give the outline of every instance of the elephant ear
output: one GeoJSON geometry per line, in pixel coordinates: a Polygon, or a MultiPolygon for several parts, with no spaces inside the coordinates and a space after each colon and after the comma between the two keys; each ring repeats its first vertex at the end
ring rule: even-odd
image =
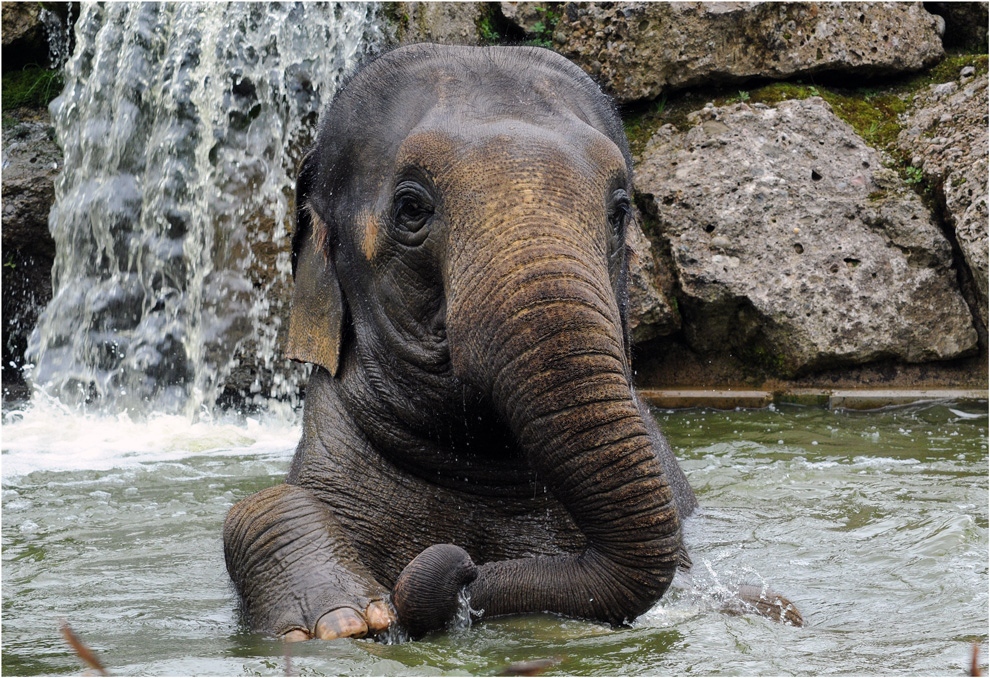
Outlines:
{"type": "Polygon", "coordinates": [[[342,295],[332,258],[327,249],[328,229],[310,205],[309,196],[316,178],[317,159],[312,151],[303,159],[298,176],[296,195],[296,228],[293,238],[292,264],[294,284],[286,354],[290,359],[319,365],[335,376],[339,365],[344,308],[342,295]]]}

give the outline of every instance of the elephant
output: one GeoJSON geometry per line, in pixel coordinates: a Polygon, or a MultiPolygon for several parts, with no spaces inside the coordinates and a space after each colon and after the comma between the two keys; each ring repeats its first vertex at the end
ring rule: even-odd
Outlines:
{"type": "Polygon", "coordinates": [[[376,635],[397,623],[418,636],[447,624],[463,589],[482,618],[542,611],[618,625],[640,616],[661,598],[678,568],[689,565],[680,526],[698,503],[664,436],[633,388],[628,315],[626,234],[632,209],[632,162],[623,126],[609,99],[583,70],[551,51],[536,47],[474,47],[419,44],[388,51],[354,73],[330,102],[298,174],[291,256],[293,280],[287,347],[289,358],[314,365],[306,388],[302,434],[284,483],[249,496],[230,509],[223,527],[225,561],[252,629],[295,640],[376,635]]]}

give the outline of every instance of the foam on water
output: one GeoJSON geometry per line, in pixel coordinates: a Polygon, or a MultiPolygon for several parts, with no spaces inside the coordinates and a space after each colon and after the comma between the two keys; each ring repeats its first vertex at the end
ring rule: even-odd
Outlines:
{"type": "Polygon", "coordinates": [[[49,397],[37,396],[30,406],[3,414],[1,469],[4,484],[35,471],[60,471],[105,470],[159,462],[174,461],[196,456],[251,456],[289,458],[300,436],[300,424],[292,413],[268,412],[257,417],[211,417],[205,409],[201,418],[194,419],[181,415],[155,414],[145,418],[133,418],[127,413],[113,415],[78,412],[49,397]]]}

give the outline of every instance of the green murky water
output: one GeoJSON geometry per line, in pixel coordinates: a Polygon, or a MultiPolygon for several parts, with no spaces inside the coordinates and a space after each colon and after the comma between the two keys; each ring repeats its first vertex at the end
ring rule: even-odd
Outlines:
{"type": "MultiPolygon", "coordinates": [[[[988,423],[986,405],[932,404],[865,414],[805,408],[733,412],[689,411],[657,413],[703,505],[685,528],[695,565],[690,576],[679,576],[665,600],[626,629],[545,616],[497,620],[414,643],[390,645],[360,639],[291,645],[290,670],[296,675],[495,675],[515,661],[560,658],[547,675],[812,674],[967,675],[974,640],[986,665],[988,618],[988,423]],[[735,584],[764,582],[791,598],[809,622],[805,628],[782,626],[761,618],[720,613],[719,597],[735,584]]],[[[287,663],[282,643],[247,632],[240,624],[222,560],[220,525],[227,508],[243,496],[282,479],[299,431],[292,425],[263,423],[192,425],[166,418],[149,423],[82,421],[60,413],[6,414],[3,431],[2,671],[5,675],[78,674],[84,669],[57,632],[59,620],[65,619],[117,675],[285,675],[287,663]]]]}

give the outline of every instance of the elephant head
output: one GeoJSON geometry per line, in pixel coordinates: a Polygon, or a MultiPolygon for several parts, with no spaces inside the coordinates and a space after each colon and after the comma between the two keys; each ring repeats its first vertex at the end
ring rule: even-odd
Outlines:
{"type": "Polygon", "coordinates": [[[499,473],[499,455],[521,458],[526,483],[537,477],[566,511],[585,540],[581,551],[480,563],[470,586],[472,605],[491,615],[541,610],[616,623],[638,616],[662,596],[683,556],[678,514],[693,507],[693,497],[664,440],[633,392],[626,310],[626,230],[630,216],[631,160],[621,123],[607,98],[581,69],[550,51],[530,47],[482,48],[417,45],[386,53],[348,82],[325,114],[314,150],[303,161],[297,189],[297,228],[293,240],[294,295],[289,334],[289,356],[321,366],[381,452],[403,468],[441,475],[436,449],[449,447],[477,420],[511,442],[472,450],[478,478],[499,473]],[[402,445],[401,428],[434,445],[402,445]]]}

